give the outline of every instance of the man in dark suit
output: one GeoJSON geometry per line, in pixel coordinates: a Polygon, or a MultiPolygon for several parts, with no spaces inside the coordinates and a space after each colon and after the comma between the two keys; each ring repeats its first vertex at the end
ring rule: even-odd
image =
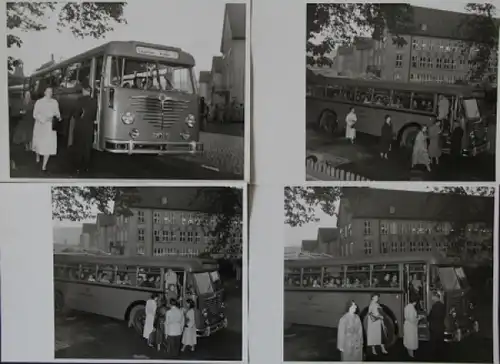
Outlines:
{"type": "Polygon", "coordinates": [[[79,100],[78,103],[79,108],[76,116],[74,134],[74,140],[75,162],[78,174],[82,171],[88,171],[91,165],[92,159],[94,132],[94,123],[97,117],[98,106],[96,98],[91,97],[92,90],[88,84],[82,84],[82,95],[79,100]]]}
{"type": "Polygon", "coordinates": [[[430,353],[433,357],[429,358],[433,361],[439,361],[443,360],[445,324],[446,310],[445,306],[441,299],[439,292],[434,291],[432,294],[432,298],[433,304],[430,312],[428,316],[429,327],[430,333],[430,342],[431,348],[430,353]]]}

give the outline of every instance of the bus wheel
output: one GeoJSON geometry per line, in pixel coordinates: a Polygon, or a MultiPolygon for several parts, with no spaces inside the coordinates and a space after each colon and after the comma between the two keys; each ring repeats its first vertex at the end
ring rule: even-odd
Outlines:
{"type": "Polygon", "coordinates": [[[415,139],[418,133],[418,127],[416,126],[411,126],[404,129],[400,137],[400,146],[406,149],[411,150],[413,149],[413,144],[414,146],[415,139]]]}
{"type": "Polygon", "coordinates": [[[335,133],[338,129],[338,123],[337,116],[335,112],[331,110],[324,110],[321,114],[319,120],[319,124],[320,130],[321,130],[327,133],[331,134],[335,133]]]}
{"type": "Polygon", "coordinates": [[[142,336],[145,322],[145,306],[141,304],[136,306],[131,310],[130,315],[129,326],[132,326],[138,334],[142,336]]]}
{"type": "MultiPolygon", "coordinates": [[[[396,320],[394,315],[390,309],[383,305],[382,305],[382,314],[384,318],[385,331],[384,329],[385,337],[383,340],[384,345],[388,348],[392,346],[397,342],[398,336],[398,329],[396,320]]],[[[367,336],[366,338],[367,331],[367,327],[369,318],[368,313],[368,308],[365,308],[360,315],[364,331],[364,339],[367,343],[367,336]]]]}

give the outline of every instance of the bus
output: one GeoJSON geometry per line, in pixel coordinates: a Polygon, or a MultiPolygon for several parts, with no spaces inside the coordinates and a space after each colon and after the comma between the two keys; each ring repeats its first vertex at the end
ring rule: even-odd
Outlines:
{"type": "Polygon", "coordinates": [[[97,98],[98,112],[95,123],[93,147],[95,150],[123,154],[194,154],[203,150],[203,144],[199,142],[199,99],[194,72],[195,62],[193,56],[179,48],[133,41],[113,41],[35,72],[25,80],[25,89],[30,91],[36,97],[41,97],[45,87],[52,86],[54,90],[54,97],[58,100],[63,121],[61,134],[63,146],[69,146],[78,135],[73,135],[74,123],[74,116],[80,112],[79,104],[81,84],[89,84],[92,88],[92,97],[97,98]]]}
{"type": "Polygon", "coordinates": [[[165,275],[170,269],[177,274],[177,292],[181,303],[190,298],[195,302],[195,317],[197,333],[199,337],[207,337],[222,329],[226,328],[228,323],[225,313],[224,292],[217,265],[213,260],[181,257],[152,257],[138,256],[130,257],[60,253],[54,255],[54,304],[56,312],[64,312],[68,310],[87,312],[125,321],[141,335],[144,327],[146,300],[154,293],[162,296],[165,292],[165,275]],[[155,284],[147,284],[148,280],[155,284]]]}
{"type": "Polygon", "coordinates": [[[437,116],[439,96],[443,95],[448,99],[450,107],[448,120],[443,123],[443,152],[449,153],[451,138],[455,120],[460,121],[463,130],[462,147],[462,155],[473,156],[489,150],[487,115],[481,115],[478,100],[484,99],[484,92],[481,88],[464,85],[405,83],[400,82],[332,77],[325,77],[308,70],[306,78],[306,125],[318,128],[329,133],[342,133],[345,128],[345,118],[351,107],[355,107],[357,117],[356,130],[362,133],[379,137],[385,116],[390,114],[397,143],[401,147],[411,150],[418,130],[423,125],[431,125],[437,116]]]}
{"type": "Polygon", "coordinates": [[[379,293],[388,334],[388,346],[392,345],[403,335],[404,307],[408,304],[411,285],[418,288],[419,301],[416,308],[421,317],[419,324],[419,340],[425,341],[429,340],[429,329],[426,317],[431,308],[431,292],[439,292],[446,307],[445,338],[447,342],[460,341],[470,334],[479,331],[479,323],[474,317],[474,304],[471,298],[470,287],[462,266],[453,260],[429,253],[416,255],[415,257],[381,257],[361,258],[355,261],[332,258],[328,259],[285,260],[284,288],[285,320],[286,324],[297,324],[336,328],[348,300],[353,300],[357,303],[362,323],[366,319],[372,293],[379,293]]]}

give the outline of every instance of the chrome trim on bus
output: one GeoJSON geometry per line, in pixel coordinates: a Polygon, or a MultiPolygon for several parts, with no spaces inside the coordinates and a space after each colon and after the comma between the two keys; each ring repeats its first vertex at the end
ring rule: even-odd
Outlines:
{"type": "Polygon", "coordinates": [[[149,154],[153,155],[164,154],[194,154],[203,152],[204,148],[203,142],[162,142],[140,141],[127,141],[109,140],[109,139],[105,141],[105,146],[103,150],[111,153],[122,154],[149,154]]]}
{"type": "Polygon", "coordinates": [[[228,322],[227,318],[224,318],[224,319],[203,329],[197,329],[197,336],[200,337],[207,337],[216,332],[221,330],[222,329],[227,328],[228,324],[228,322]]]}
{"type": "Polygon", "coordinates": [[[137,114],[142,117],[142,119],[154,127],[161,129],[169,128],[176,123],[183,121],[184,114],[189,107],[190,102],[168,97],[162,100],[160,97],[148,96],[130,96],[131,101],[130,105],[137,114]]]}

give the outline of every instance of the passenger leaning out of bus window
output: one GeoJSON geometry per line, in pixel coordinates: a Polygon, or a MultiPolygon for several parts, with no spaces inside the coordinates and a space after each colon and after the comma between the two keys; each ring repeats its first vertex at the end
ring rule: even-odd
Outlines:
{"type": "Polygon", "coordinates": [[[193,299],[186,299],[186,308],[187,310],[185,314],[185,326],[182,337],[182,347],[181,351],[184,352],[187,346],[191,347],[191,351],[195,352],[195,348],[197,343],[197,337],[195,319],[195,310],[194,312],[195,305],[193,299]]]}
{"type": "Polygon", "coordinates": [[[448,99],[443,95],[439,95],[438,102],[438,112],[437,119],[443,123],[443,129],[447,132],[448,132],[450,128],[449,119],[450,103],[448,99]]]}
{"type": "Polygon", "coordinates": [[[157,307],[157,303],[158,297],[154,294],[152,294],[146,303],[145,310],[145,316],[146,314],[145,321],[143,331],[143,338],[147,340],[148,346],[153,347],[153,343],[154,335],[153,337],[154,329],[154,323],[156,315],[157,307]]]}
{"type": "Polygon", "coordinates": [[[83,84],[81,90],[82,96],[78,99],[79,110],[75,118],[74,141],[73,145],[75,153],[75,163],[77,168],[77,172],[84,171],[88,171],[91,165],[93,149],[94,125],[97,115],[98,106],[97,99],[91,97],[92,90],[89,84],[83,84]]]}
{"type": "Polygon", "coordinates": [[[179,355],[182,335],[185,324],[185,319],[183,311],[179,307],[179,302],[175,299],[171,299],[169,302],[170,308],[166,314],[166,320],[165,324],[166,328],[165,333],[167,345],[167,350],[168,354],[172,357],[178,357],[179,355]]]}
{"type": "Polygon", "coordinates": [[[418,325],[419,317],[416,308],[417,301],[416,298],[410,298],[409,302],[406,306],[404,310],[404,329],[403,342],[406,349],[410,357],[414,358],[414,351],[418,349],[418,325]]]}
{"type": "Polygon", "coordinates": [[[43,156],[42,171],[46,171],[47,166],[50,156],[57,154],[57,134],[53,127],[54,118],[60,122],[61,119],[58,101],[52,98],[53,92],[52,87],[47,87],[44,92],[44,97],[36,101],[33,112],[33,116],[35,120],[33,132],[33,149],[36,154],[36,160],[38,164],[40,161],[40,156],[43,156]]]}
{"type": "Polygon", "coordinates": [[[429,154],[428,153],[428,146],[427,139],[428,141],[427,132],[427,125],[422,125],[415,139],[412,156],[412,168],[418,165],[424,165],[429,173],[431,171],[429,154]]]}
{"type": "Polygon", "coordinates": [[[382,313],[382,308],[379,303],[380,294],[376,293],[373,293],[366,318],[366,324],[367,346],[370,347],[373,355],[377,355],[376,349],[379,345],[383,354],[387,354],[388,353],[385,348],[383,337],[387,336],[386,335],[386,328],[384,322],[384,317],[382,313]]]}
{"type": "Polygon", "coordinates": [[[440,120],[436,119],[433,124],[429,128],[428,132],[429,142],[429,156],[432,163],[439,164],[439,159],[442,153],[441,148],[441,135],[442,131],[441,126],[442,125],[440,120]]]}
{"type": "Polygon", "coordinates": [[[348,301],[346,305],[345,314],[340,318],[338,326],[337,337],[337,347],[341,354],[342,361],[346,361],[359,362],[363,360],[363,329],[361,321],[357,313],[358,307],[354,301],[348,301]]]}
{"type": "Polygon", "coordinates": [[[393,137],[393,126],[391,121],[391,117],[388,115],[386,115],[385,118],[383,125],[382,124],[380,143],[380,157],[383,159],[388,159],[388,154],[391,150],[391,148],[393,137]]]}
{"type": "Polygon", "coordinates": [[[357,121],[357,118],[354,107],[351,107],[350,111],[347,115],[345,120],[346,124],[346,132],[345,137],[353,144],[354,144],[356,137],[356,132],[355,125],[357,121]]]}

